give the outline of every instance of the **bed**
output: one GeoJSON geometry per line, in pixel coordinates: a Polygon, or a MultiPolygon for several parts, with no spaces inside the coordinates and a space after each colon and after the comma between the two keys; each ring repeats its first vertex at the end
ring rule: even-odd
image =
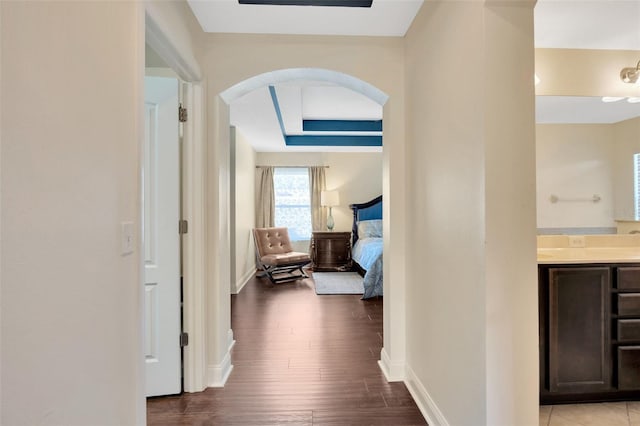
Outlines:
{"type": "Polygon", "coordinates": [[[383,295],[383,284],[382,255],[383,250],[382,227],[382,196],[378,196],[372,200],[361,204],[351,204],[350,207],[353,211],[352,242],[352,258],[356,268],[364,278],[364,293],[362,298],[365,299],[383,295]]]}

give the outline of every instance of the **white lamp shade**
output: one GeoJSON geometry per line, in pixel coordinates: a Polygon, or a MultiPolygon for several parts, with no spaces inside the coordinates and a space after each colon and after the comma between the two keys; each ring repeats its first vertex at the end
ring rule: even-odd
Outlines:
{"type": "Polygon", "coordinates": [[[324,206],[331,207],[340,205],[339,204],[339,195],[338,191],[322,191],[321,194],[321,205],[324,206]]]}

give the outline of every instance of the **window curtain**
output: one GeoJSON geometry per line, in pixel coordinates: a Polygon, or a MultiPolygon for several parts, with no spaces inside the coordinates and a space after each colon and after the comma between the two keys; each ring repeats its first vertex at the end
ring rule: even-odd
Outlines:
{"type": "Polygon", "coordinates": [[[274,183],[274,167],[256,167],[256,192],[255,196],[256,206],[256,228],[273,227],[275,224],[275,206],[274,183]]]}
{"type": "Polygon", "coordinates": [[[321,206],[321,192],[326,189],[325,171],[325,167],[321,166],[316,167],[309,167],[310,195],[310,200],[312,227],[313,231],[325,231],[326,227],[327,213],[326,208],[321,206]]]}

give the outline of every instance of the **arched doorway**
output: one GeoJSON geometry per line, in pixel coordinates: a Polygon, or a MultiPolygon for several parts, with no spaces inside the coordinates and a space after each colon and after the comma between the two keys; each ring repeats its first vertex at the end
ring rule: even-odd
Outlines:
{"type": "MultiPolygon", "coordinates": [[[[208,108],[209,142],[206,147],[206,166],[202,168],[207,180],[201,185],[207,189],[201,201],[207,207],[206,218],[207,234],[202,248],[206,254],[207,262],[203,287],[199,292],[206,296],[202,322],[207,341],[206,348],[206,386],[223,386],[232,368],[230,350],[234,342],[230,322],[229,282],[230,276],[229,187],[230,183],[229,154],[230,127],[229,106],[233,101],[258,88],[279,83],[303,80],[324,81],[348,88],[373,100],[382,106],[385,126],[383,149],[383,195],[385,202],[383,214],[385,231],[384,240],[385,253],[391,254],[384,257],[384,344],[379,363],[388,380],[404,380],[405,337],[404,332],[404,224],[400,214],[404,209],[404,191],[391,191],[391,187],[403,188],[404,141],[393,137],[395,131],[403,127],[398,114],[390,114],[392,101],[386,93],[367,82],[345,73],[319,68],[290,68],[263,73],[244,80],[212,96],[208,108]]],[[[197,177],[196,170],[190,172],[197,177]]]]}

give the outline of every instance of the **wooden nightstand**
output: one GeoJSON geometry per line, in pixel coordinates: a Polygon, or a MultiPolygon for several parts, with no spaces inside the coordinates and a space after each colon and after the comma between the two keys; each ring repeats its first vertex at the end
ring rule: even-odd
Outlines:
{"type": "Polygon", "coordinates": [[[312,267],[314,271],[350,271],[352,266],[351,253],[351,232],[329,232],[318,231],[312,233],[311,250],[312,267]]]}

